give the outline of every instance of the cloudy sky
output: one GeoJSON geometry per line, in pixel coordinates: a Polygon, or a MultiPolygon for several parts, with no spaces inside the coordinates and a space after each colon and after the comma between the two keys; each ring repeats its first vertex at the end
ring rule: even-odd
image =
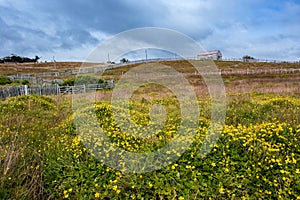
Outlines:
{"type": "Polygon", "coordinates": [[[209,50],[217,49],[221,50],[224,58],[239,58],[247,54],[257,58],[283,60],[300,60],[300,0],[294,0],[184,0],[61,0],[0,0],[0,58],[12,54],[31,57],[38,55],[44,60],[51,60],[54,55],[56,60],[65,60],[72,61],[85,59],[93,49],[106,40],[119,33],[130,29],[144,27],[159,27],[172,29],[187,35],[199,43],[204,49],[209,50]]]}

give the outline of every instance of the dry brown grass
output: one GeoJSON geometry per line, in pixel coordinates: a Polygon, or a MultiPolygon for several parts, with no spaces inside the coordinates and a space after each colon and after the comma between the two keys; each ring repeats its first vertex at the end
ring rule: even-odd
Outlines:
{"type": "MultiPolygon", "coordinates": [[[[299,63],[260,63],[250,62],[216,61],[215,63],[219,69],[223,72],[222,76],[225,86],[226,92],[241,93],[257,92],[266,93],[285,93],[300,94],[300,73],[285,73],[285,69],[300,69],[299,63]],[[253,74],[245,74],[250,69],[253,74]],[[234,72],[243,72],[242,74],[234,72]]],[[[196,71],[190,63],[186,61],[162,61],[157,63],[171,66],[178,71],[183,74],[190,84],[194,86],[194,89],[198,97],[208,96],[208,90],[202,77],[194,72],[196,71]]],[[[134,64],[114,69],[108,70],[102,75],[106,78],[118,80],[125,73],[132,68],[137,66],[140,64],[134,64]]],[[[154,87],[152,91],[148,87],[147,90],[139,90],[147,93],[156,92],[154,87]]]]}
{"type": "Polygon", "coordinates": [[[0,64],[0,74],[3,75],[25,74],[32,74],[46,72],[65,72],[78,69],[82,67],[87,68],[104,65],[105,64],[93,63],[85,63],[82,66],[83,62],[56,62],[55,64],[52,62],[43,62],[41,63],[18,63],[0,64]]]}
{"type": "MultiPolygon", "coordinates": [[[[265,63],[251,62],[229,61],[215,61],[215,65],[222,71],[222,76],[227,92],[253,92],[292,93],[299,93],[300,71],[300,63],[265,63]],[[286,73],[290,69],[296,69],[297,73],[286,73]],[[247,74],[248,71],[251,74],[247,74]]],[[[68,71],[81,68],[81,62],[56,62],[56,68],[54,68],[54,63],[48,62],[49,63],[11,64],[0,64],[0,74],[4,75],[22,73],[27,73],[31,74],[43,72],[68,71]]],[[[156,63],[171,66],[176,70],[184,75],[191,85],[193,85],[198,96],[207,95],[208,93],[206,85],[201,76],[197,74],[195,69],[189,62],[182,60],[177,61],[160,61],[156,63]]],[[[132,64],[114,69],[106,70],[102,76],[106,79],[113,79],[117,82],[123,74],[132,68],[144,63],[132,64]]],[[[99,64],[91,63],[85,63],[84,67],[90,67],[99,66],[99,64]]],[[[100,96],[110,96],[109,94],[105,93],[100,96]]],[[[146,93],[151,93],[148,88],[146,93]]],[[[58,78],[67,78],[65,77],[55,77],[58,78]]]]}

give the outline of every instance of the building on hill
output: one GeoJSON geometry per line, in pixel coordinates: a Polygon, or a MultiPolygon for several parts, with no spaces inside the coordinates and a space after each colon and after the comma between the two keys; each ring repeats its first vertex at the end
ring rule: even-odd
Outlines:
{"type": "Polygon", "coordinates": [[[222,60],[222,55],[220,50],[214,50],[212,51],[202,52],[197,55],[197,59],[200,60],[222,60]]]}

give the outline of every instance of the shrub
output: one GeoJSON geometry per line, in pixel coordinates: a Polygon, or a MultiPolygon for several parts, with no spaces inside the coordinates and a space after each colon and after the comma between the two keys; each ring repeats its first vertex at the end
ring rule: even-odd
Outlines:
{"type": "Polygon", "coordinates": [[[64,80],[64,81],[61,85],[61,86],[65,86],[69,85],[70,86],[74,86],[76,83],[76,85],[91,84],[99,84],[104,82],[104,80],[96,78],[97,77],[87,76],[77,76],[77,77],[64,80]]]}
{"type": "Polygon", "coordinates": [[[0,76],[0,85],[2,85],[11,84],[12,82],[9,77],[4,76],[0,76]]]}
{"type": "Polygon", "coordinates": [[[71,79],[67,79],[63,81],[64,82],[59,85],[64,86],[70,85],[68,86],[74,86],[75,80],[75,78],[69,78],[71,79]]]}
{"type": "Polygon", "coordinates": [[[28,80],[24,80],[20,83],[23,85],[28,85],[29,83],[29,81],[28,80]]]}
{"type": "Polygon", "coordinates": [[[22,83],[18,80],[15,80],[11,83],[18,84],[22,83]]]}

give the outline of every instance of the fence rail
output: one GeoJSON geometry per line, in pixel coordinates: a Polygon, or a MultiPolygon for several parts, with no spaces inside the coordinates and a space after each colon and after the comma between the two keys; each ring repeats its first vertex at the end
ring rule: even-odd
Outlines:
{"type": "Polygon", "coordinates": [[[39,87],[37,86],[29,87],[26,85],[10,87],[0,88],[0,99],[11,97],[26,95],[47,95],[68,94],[75,94],[82,93],[104,89],[110,89],[114,88],[114,80],[110,80],[103,83],[99,84],[75,85],[77,86],[62,86],[56,85],[39,87]]]}

